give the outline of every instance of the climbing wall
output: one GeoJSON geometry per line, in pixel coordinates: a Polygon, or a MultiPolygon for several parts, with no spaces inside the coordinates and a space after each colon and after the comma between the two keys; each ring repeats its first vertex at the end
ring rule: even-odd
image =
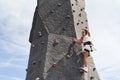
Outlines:
{"type": "Polygon", "coordinates": [[[88,22],[87,24],[88,19],[87,21],[87,16],[85,12],[85,1],[83,0],[71,0],[72,12],[73,12],[74,22],[74,26],[76,34],[76,37],[79,39],[81,36],[81,30],[87,28],[88,28],[88,22]]]}
{"type": "Polygon", "coordinates": [[[32,27],[29,40],[31,44],[31,48],[30,53],[28,67],[26,70],[27,71],[26,80],[99,80],[98,73],[97,75],[96,69],[93,63],[93,60],[90,56],[89,61],[89,70],[90,70],[87,74],[82,72],[80,72],[79,67],[83,66],[83,56],[81,50],[81,46],[77,44],[73,44],[73,39],[75,38],[79,39],[81,36],[81,30],[85,28],[88,28],[87,20],[87,16],[85,12],[85,1],[83,0],[37,0],[37,6],[34,15],[32,27]],[[70,58],[66,57],[66,54],[70,54],[71,55],[70,58]]]}

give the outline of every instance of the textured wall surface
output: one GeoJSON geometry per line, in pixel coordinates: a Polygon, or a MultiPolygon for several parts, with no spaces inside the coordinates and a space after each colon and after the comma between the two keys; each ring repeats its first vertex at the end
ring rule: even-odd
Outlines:
{"type": "Polygon", "coordinates": [[[89,71],[88,73],[84,73],[80,72],[79,67],[83,66],[83,56],[81,52],[81,46],[77,44],[73,44],[73,38],[77,38],[79,39],[81,35],[81,30],[87,27],[88,29],[88,25],[87,16],[85,12],[85,1],[83,0],[38,0],[37,3],[38,3],[34,14],[34,17],[29,41],[31,42],[31,47],[29,59],[28,68],[26,69],[27,73],[26,80],[99,80],[99,77],[96,71],[93,60],[91,56],[89,58],[89,71]],[[68,53],[72,56],[69,59],[64,56],[68,53]]]}

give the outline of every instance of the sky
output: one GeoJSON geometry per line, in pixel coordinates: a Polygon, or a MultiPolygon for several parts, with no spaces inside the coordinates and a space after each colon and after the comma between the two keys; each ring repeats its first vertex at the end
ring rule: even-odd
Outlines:
{"type": "MultiPolygon", "coordinates": [[[[34,11],[36,6],[37,1],[33,0],[0,0],[0,80],[25,80],[26,75],[26,71],[25,70],[27,67],[29,57],[30,47],[30,43],[28,42],[29,38],[29,35],[32,23],[34,11]]],[[[120,64],[119,66],[120,58],[120,48],[119,50],[120,42],[120,30],[120,0],[86,0],[86,13],[87,11],[88,22],[93,42],[97,50],[92,55],[93,58],[98,72],[101,79],[102,80],[120,80],[120,64]]]]}

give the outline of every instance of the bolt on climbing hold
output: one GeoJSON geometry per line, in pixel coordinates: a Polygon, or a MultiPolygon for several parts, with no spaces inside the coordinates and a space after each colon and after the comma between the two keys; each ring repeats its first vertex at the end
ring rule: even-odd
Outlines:
{"type": "Polygon", "coordinates": [[[93,68],[93,71],[97,70],[95,69],[97,68],[93,68]]]}
{"type": "Polygon", "coordinates": [[[38,32],[40,38],[41,36],[42,38],[42,33],[40,32],[38,32]]]}
{"type": "Polygon", "coordinates": [[[62,30],[65,31],[65,28],[63,26],[62,30]]]}
{"type": "Polygon", "coordinates": [[[81,13],[80,12],[79,17],[81,17],[81,13]]]}
{"type": "Polygon", "coordinates": [[[94,80],[94,77],[92,76],[91,75],[90,80],[94,80]]]}
{"type": "Polygon", "coordinates": [[[66,18],[70,18],[70,15],[67,15],[66,18]]]}
{"type": "Polygon", "coordinates": [[[79,23],[76,24],[79,25],[79,23]]]}
{"type": "Polygon", "coordinates": [[[53,62],[52,67],[56,67],[56,65],[58,64],[54,63],[53,62]]]}
{"type": "Polygon", "coordinates": [[[28,69],[24,69],[27,71],[28,71],[28,69]]]}
{"type": "Polygon", "coordinates": [[[36,61],[33,61],[32,64],[35,65],[36,63],[36,61]]]}
{"type": "Polygon", "coordinates": [[[34,80],[40,80],[40,78],[38,77],[34,80]]]}
{"type": "Polygon", "coordinates": [[[83,9],[80,10],[83,11],[83,9]]]}
{"type": "Polygon", "coordinates": [[[51,9],[50,13],[54,13],[56,11],[52,10],[51,9]]]}
{"type": "Polygon", "coordinates": [[[63,4],[59,3],[56,5],[60,6],[63,4]]]}
{"type": "Polygon", "coordinates": [[[71,56],[69,54],[66,54],[65,56],[68,60],[71,56]]]}
{"type": "Polygon", "coordinates": [[[82,8],[81,11],[82,11],[86,8],[82,8]]]}
{"type": "Polygon", "coordinates": [[[81,13],[80,12],[79,17],[81,17],[81,13]]]}
{"type": "Polygon", "coordinates": [[[33,45],[32,43],[31,47],[35,47],[34,43],[33,45]]]}
{"type": "Polygon", "coordinates": [[[71,5],[74,6],[74,4],[71,5]]]}
{"type": "Polygon", "coordinates": [[[72,11],[75,12],[75,10],[72,11]]]}
{"type": "Polygon", "coordinates": [[[58,39],[55,39],[53,40],[55,44],[58,44],[59,43],[58,39]]]}
{"type": "Polygon", "coordinates": [[[59,44],[59,43],[58,39],[54,39],[53,41],[53,45],[54,47],[59,44]]]}
{"type": "Polygon", "coordinates": [[[80,23],[83,24],[83,22],[80,23]]]}
{"type": "Polygon", "coordinates": [[[44,44],[44,41],[42,41],[41,44],[44,44]]]}

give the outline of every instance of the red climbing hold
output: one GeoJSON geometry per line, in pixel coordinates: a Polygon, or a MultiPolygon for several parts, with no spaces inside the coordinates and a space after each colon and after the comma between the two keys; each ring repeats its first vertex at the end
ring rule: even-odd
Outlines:
{"type": "Polygon", "coordinates": [[[66,18],[70,19],[70,15],[67,15],[66,18]]]}
{"type": "Polygon", "coordinates": [[[52,67],[56,67],[56,63],[53,63],[52,67]]]}
{"type": "Polygon", "coordinates": [[[55,39],[53,40],[54,44],[58,44],[59,43],[58,39],[55,39]]]}

